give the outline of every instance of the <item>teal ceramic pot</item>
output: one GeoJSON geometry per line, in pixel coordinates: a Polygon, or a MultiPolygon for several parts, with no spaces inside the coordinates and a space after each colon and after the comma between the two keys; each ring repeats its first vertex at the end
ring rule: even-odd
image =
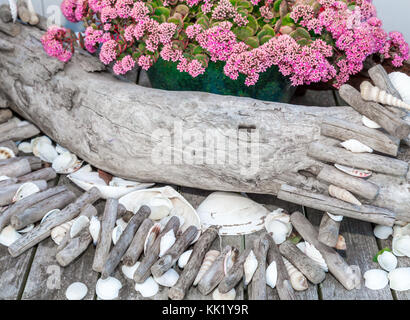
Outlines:
{"type": "Polygon", "coordinates": [[[261,75],[256,85],[247,87],[244,83],[245,75],[240,75],[237,80],[232,80],[223,73],[224,62],[210,63],[204,74],[193,79],[188,73],[182,73],[177,70],[177,63],[166,61],[160,58],[148,71],[148,75],[153,88],[175,91],[199,91],[212,93],[216,94],[255,98],[261,100],[288,103],[294,93],[296,88],[291,86],[289,80],[282,76],[276,67],[272,67],[261,75]]]}

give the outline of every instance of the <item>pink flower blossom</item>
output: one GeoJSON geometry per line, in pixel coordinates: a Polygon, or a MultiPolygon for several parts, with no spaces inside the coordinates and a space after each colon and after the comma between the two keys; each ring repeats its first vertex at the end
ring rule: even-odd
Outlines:
{"type": "Polygon", "coordinates": [[[152,63],[152,59],[148,56],[142,55],[138,60],[138,64],[143,70],[147,70],[151,67],[152,63]]]}
{"type": "Polygon", "coordinates": [[[99,57],[101,61],[105,64],[108,64],[115,60],[117,56],[117,42],[114,40],[109,40],[102,45],[99,57]]]}
{"type": "Polygon", "coordinates": [[[66,36],[67,36],[68,30],[64,28],[56,26],[51,26],[43,36],[42,35],[41,41],[44,49],[47,54],[60,60],[61,61],[66,62],[71,59],[72,53],[70,50],[66,49],[64,45],[66,36]]]}

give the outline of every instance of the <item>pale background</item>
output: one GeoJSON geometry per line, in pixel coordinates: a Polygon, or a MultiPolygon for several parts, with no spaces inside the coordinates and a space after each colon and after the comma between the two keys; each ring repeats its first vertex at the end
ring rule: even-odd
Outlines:
{"type": "MultiPolygon", "coordinates": [[[[373,2],[376,6],[378,10],[378,15],[382,20],[386,31],[401,31],[405,36],[406,40],[410,43],[410,0],[373,0],[373,2]]],[[[45,16],[49,16],[53,14],[53,10],[55,11],[56,7],[52,7],[60,4],[62,0],[32,0],[33,4],[38,12],[45,16]]],[[[79,28],[80,23],[76,26],[70,23],[68,23],[62,17],[62,23],[71,28],[75,26],[75,29],[79,28]]],[[[0,0],[0,4],[7,3],[7,0],[0,0]]]]}

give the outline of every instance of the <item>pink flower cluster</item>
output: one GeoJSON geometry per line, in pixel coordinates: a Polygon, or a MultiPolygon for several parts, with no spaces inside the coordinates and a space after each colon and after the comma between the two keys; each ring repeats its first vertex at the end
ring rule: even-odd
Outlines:
{"type": "Polygon", "coordinates": [[[52,26],[48,29],[47,33],[42,36],[41,41],[44,49],[48,55],[56,58],[63,62],[67,62],[71,59],[72,55],[72,51],[65,48],[66,43],[65,41],[66,37],[69,32],[67,29],[56,26],[52,26]]]}
{"type": "Polygon", "coordinates": [[[70,22],[78,22],[84,17],[86,13],[87,1],[85,0],[63,0],[60,7],[63,14],[70,22]]]}

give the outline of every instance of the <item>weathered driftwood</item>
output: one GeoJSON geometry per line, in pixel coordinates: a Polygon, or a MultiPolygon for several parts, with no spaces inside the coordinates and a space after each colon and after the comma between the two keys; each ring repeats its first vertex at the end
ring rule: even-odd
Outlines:
{"type": "Polygon", "coordinates": [[[12,16],[10,10],[9,5],[4,4],[0,6],[0,20],[4,22],[4,23],[11,22],[12,20],[12,16]]]}
{"type": "Polygon", "coordinates": [[[161,239],[166,233],[172,229],[175,235],[180,227],[180,222],[178,216],[172,216],[154,242],[146,254],[138,267],[135,272],[133,277],[135,282],[140,283],[144,282],[151,274],[151,268],[154,263],[158,260],[158,256],[160,251],[160,245],[161,239]]]}
{"type": "Polygon", "coordinates": [[[168,295],[170,299],[175,300],[182,300],[185,296],[187,292],[192,285],[199,270],[203,259],[206,253],[209,249],[213,241],[217,237],[218,233],[217,229],[211,227],[204,231],[198,240],[195,244],[189,260],[181,274],[176,284],[169,290],[168,295]]]}
{"type": "Polygon", "coordinates": [[[84,252],[92,242],[92,238],[87,228],[80,233],[80,235],[70,240],[64,248],[56,254],[56,259],[59,264],[64,267],[68,265],[72,262],[84,252]]]}
{"type": "Polygon", "coordinates": [[[143,221],[150,215],[151,211],[148,206],[142,205],[138,211],[131,219],[124,230],[116,244],[111,251],[106,261],[102,270],[102,278],[106,278],[110,276],[118,265],[120,263],[121,259],[129,246],[137,230],[140,226],[143,221]]]}
{"type": "Polygon", "coordinates": [[[52,216],[41,224],[37,226],[32,230],[16,241],[9,247],[9,253],[14,257],[19,255],[43,240],[50,236],[52,228],[57,226],[76,217],[87,204],[92,204],[99,199],[101,195],[98,189],[94,187],[89,191],[80,196],[76,201],[70,204],[58,213],[52,216]]]}
{"type": "Polygon", "coordinates": [[[105,263],[108,257],[111,246],[112,232],[114,228],[117,217],[118,209],[118,200],[110,198],[106,202],[102,220],[100,233],[96,248],[92,269],[97,272],[102,272],[105,263]]]}
{"type": "Polygon", "coordinates": [[[332,146],[328,146],[320,143],[321,142],[314,142],[309,145],[308,155],[316,159],[327,162],[336,163],[357,168],[364,169],[395,176],[406,176],[408,172],[409,166],[407,162],[391,158],[373,154],[361,153],[353,153],[345,149],[332,146]]]}
{"type": "Polygon", "coordinates": [[[391,94],[397,98],[401,99],[401,97],[398,91],[396,90],[387,73],[383,66],[379,64],[378,64],[368,70],[368,73],[374,84],[381,89],[391,94]]]}
{"type": "Polygon", "coordinates": [[[34,171],[25,175],[21,176],[18,177],[18,181],[23,182],[25,182],[35,180],[44,180],[48,181],[54,179],[57,175],[54,169],[50,167],[46,168],[34,171]]]}
{"type": "Polygon", "coordinates": [[[324,165],[322,169],[319,173],[317,177],[320,180],[347,190],[355,194],[367,199],[372,200],[376,198],[379,193],[379,187],[375,184],[366,180],[356,177],[351,176],[339,170],[332,166],[324,165]]]}
{"type": "Polygon", "coordinates": [[[0,135],[2,135],[6,132],[18,126],[18,123],[21,122],[18,118],[14,117],[4,123],[0,124],[0,135]]]}
{"type": "Polygon", "coordinates": [[[335,250],[325,245],[318,241],[318,233],[312,224],[299,212],[294,212],[291,216],[291,223],[302,237],[306,241],[314,245],[317,250],[321,253],[328,267],[329,271],[347,290],[351,290],[360,285],[360,274],[358,274],[356,267],[349,266],[339,254],[337,254],[335,250]]]}
{"type": "Polygon", "coordinates": [[[341,222],[333,220],[327,213],[324,213],[320,224],[318,236],[318,240],[324,244],[330,247],[335,247],[337,243],[339,235],[340,226],[341,222]]]}
{"type": "Polygon", "coordinates": [[[19,156],[14,158],[2,159],[0,161],[0,167],[2,168],[15,162],[18,162],[22,160],[26,160],[29,162],[31,170],[36,170],[40,169],[42,164],[40,158],[33,156],[19,156]]]}
{"type": "Polygon", "coordinates": [[[19,141],[27,139],[39,134],[40,132],[38,128],[32,124],[26,124],[24,125],[18,126],[14,128],[9,130],[1,135],[0,137],[0,141],[4,141],[8,140],[19,141]]]}
{"type": "Polygon", "coordinates": [[[30,163],[27,159],[21,159],[17,161],[12,161],[9,163],[4,165],[0,165],[0,175],[11,177],[17,177],[31,172],[31,168],[30,163]]]}
{"type": "Polygon", "coordinates": [[[258,266],[252,278],[250,285],[250,289],[249,300],[267,300],[266,275],[266,267],[267,253],[269,249],[269,242],[265,234],[262,234],[261,236],[254,240],[253,245],[253,250],[258,262],[258,266]]]}
{"type": "Polygon", "coordinates": [[[301,272],[305,275],[308,280],[314,284],[319,284],[324,280],[326,276],[325,272],[319,264],[306,255],[293,243],[289,239],[279,246],[280,253],[289,261],[301,272]]]}
{"type": "Polygon", "coordinates": [[[189,246],[195,239],[199,231],[196,226],[189,226],[183,233],[181,236],[179,236],[173,246],[167,250],[165,254],[151,267],[151,272],[153,276],[158,277],[162,276],[168,270],[176,263],[180,256],[189,246]]]}
{"type": "Polygon", "coordinates": [[[0,109],[0,124],[5,122],[12,118],[13,116],[12,112],[10,111],[12,110],[6,109],[0,109]]]}
{"type": "Polygon", "coordinates": [[[382,208],[366,205],[359,206],[328,196],[307,191],[287,185],[283,185],[278,195],[278,199],[298,204],[323,211],[326,211],[336,215],[341,215],[352,218],[388,226],[393,226],[395,221],[396,214],[389,210],[382,208]]]}
{"type": "Polygon", "coordinates": [[[8,225],[12,216],[20,213],[39,202],[50,197],[63,192],[68,189],[64,186],[53,187],[42,192],[36,193],[25,198],[15,203],[8,208],[0,217],[0,231],[6,226],[8,225]]]}
{"type": "Polygon", "coordinates": [[[0,147],[5,147],[11,149],[15,155],[17,155],[19,151],[14,141],[8,140],[10,141],[6,141],[0,142],[0,147]]]}
{"type": "Polygon", "coordinates": [[[123,264],[127,266],[131,266],[135,264],[138,260],[144,248],[144,242],[149,231],[153,224],[152,220],[147,218],[142,223],[138,229],[132,241],[122,259],[123,264]]]}
{"type": "MultiPolygon", "coordinates": [[[[15,194],[18,189],[23,183],[16,183],[18,184],[13,184],[5,187],[0,190],[0,206],[3,206],[11,204],[13,202],[13,198],[15,194]]],[[[46,189],[47,187],[47,182],[44,180],[35,180],[37,181],[32,181],[32,183],[36,184],[38,188],[42,191],[46,189]]]]}
{"type": "Polygon", "coordinates": [[[22,29],[21,26],[22,25],[11,23],[6,23],[1,20],[0,21],[0,31],[9,36],[15,37],[19,35],[20,34],[22,29]]]}
{"type": "Polygon", "coordinates": [[[12,216],[10,220],[13,227],[17,230],[24,228],[24,227],[41,220],[48,212],[54,209],[62,209],[75,200],[76,198],[75,194],[72,191],[68,190],[54,195],[37,203],[21,212],[17,213],[12,216]]]}
{"type": "Polygon", "coordinates": [[[378,130],[369,128],[365,126],[334,118],[327,118],[322,122],[321,129],[321,134],[330,137],[343,141],[351,139],[355,139],[377,151],[393,156],[397,156],[400,140],[394,137],[390,137],[378,130]]]}
{"type": "Polygon", "coordinates": [[[16,184],[18,181],[16,177],[11,177],[11,178],[4,180],[0,181],[0,188],[3,188],[10,185],[16,184]]]}
{"type": "Polygon", "coordinates": [[[197,286],[199,292],[203,295],[207,295],[213,291],[216,287],[222,280],[224,276],[224,261],[227,255],[231,252],[233,248],[228,245],[223,250],[210,267],[205,273],[199,282],[197,286]]]}

